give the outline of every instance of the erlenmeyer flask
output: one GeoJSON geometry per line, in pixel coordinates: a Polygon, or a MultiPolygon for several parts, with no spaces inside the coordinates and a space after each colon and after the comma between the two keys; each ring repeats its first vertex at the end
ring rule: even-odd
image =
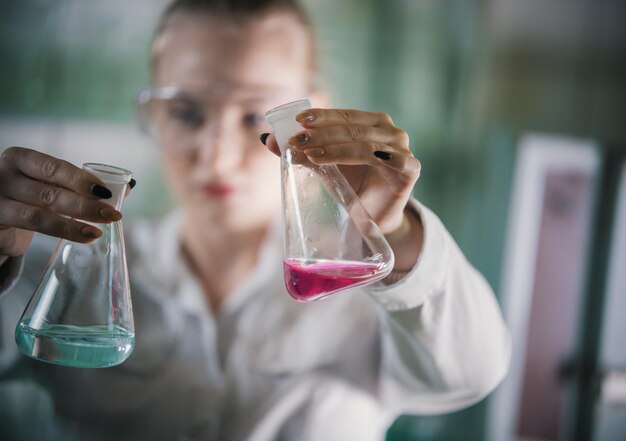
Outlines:
{"type": "Polygon", "coordinates": [[[284,253],[284,274],[286,287],[290,295],[297,300],[305,302],[317,300],[348,289],[370,284],[387,276],[393,267],[394,261],[393,253],[383,234],[367,212],[343,175],[335,165],[316,165],[310,162],[304,154],[292,148],[287,142],[288,137],[303,129],[294,118],[298,113],[311,107],[309,100],[301,100],[277,107],[267,112],[266,119],[271,124],[281,151],[284,253]]]}
{"type": "MultiPolygon", "coordinates": [[[[51,257],[41,282],[29,302],[16,329],[15,336],[18,347],[25,354],[36,359],[65,366],[94,368],[113,366],[123,362],[131,353],[134,347],[134,325],[121,220],[113,223],[96,225],[104,232],[101,237],[89,244],[81,244],[65,240],[59,241],[51,257]]],[[[120,168],[102,164],[85,163],[83,169],[99,177],[114,196],[105,202],[120,210],[127,185],[131,178],[131,172],[120,168]]]]}

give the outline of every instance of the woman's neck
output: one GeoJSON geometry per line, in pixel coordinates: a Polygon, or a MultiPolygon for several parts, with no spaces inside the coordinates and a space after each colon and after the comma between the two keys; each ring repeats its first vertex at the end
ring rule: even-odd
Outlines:
{"type": "Polygon", "coordinates": [[[268,226],[242,231],[208,229],[200,225],[190,217],[183,220],[182,236],[183,250],[192,268],[202,285],[206,297],[214,311],[218,312],[223,303],[228,296],[250,273],[256,264],[260,250],[269,230],[268,226]]]}

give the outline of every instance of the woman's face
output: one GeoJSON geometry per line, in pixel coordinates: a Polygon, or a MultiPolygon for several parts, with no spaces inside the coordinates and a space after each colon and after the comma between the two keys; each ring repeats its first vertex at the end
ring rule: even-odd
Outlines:
{"type": "Polygon", "coordinates": [[[162,149],[163,169],[170,188],[186,213],[208,227],[241,231],[265,227],[275,219],[280,210],[280,160],[260,143],[259,134],[272,131],[264,119],[264,112],[275,106],[307,96],[311,76],[309,38],[303,26],[286,13],[275,13],[258,20],[239,23],[205,15],[180,12],[170,18],[167,29],[155,42],[154,87],[176,86],[176,99],[161,100],[151,111],[155,133],[162,149]]]}

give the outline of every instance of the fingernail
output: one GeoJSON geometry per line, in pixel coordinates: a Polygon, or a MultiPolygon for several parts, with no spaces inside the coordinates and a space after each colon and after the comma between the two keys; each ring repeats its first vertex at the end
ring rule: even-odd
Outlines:
{"type": "Polygon", "coordinates": [[[129,185],[130,189],[132,189],[136,186],[136,182],[137,183],[135,179],[131,178],[131,181],[130,179],[129,185]]]}
{"type": "Polygon", "coordinates": [[[100,209],[98,213],[99,213],[100,217],[106,220],[109,220],[118,221],[122,219],[122,214],[118,211],[114,209],[111,207],[105,207],[100,209]]]}
{"type": "Polygon", "coordinates": [[[319,148],[312,148],[305,150],[304,151],[305,154],[310,157],[319,157],[324,156],[325,152],[325,148],[321,148],[317,147],[319,148]]]}
{"type": "Polygon", "coordinates": [[[290,141],[293,142],[297,144],[304,144],[310,140],[310,136],[308,134],[304,133],[305,134],[300,134],[294,137],[292,137],[291,136],[290,141]]]}
{"type": "Polygon", "coordinates": [[[260,138],[260,141],[264,144],[262,145],[266,145],[266,142],[269,135],[269,133],[262,133],[259,138],[260,138]]]}
{"type": "Polygon", "coordinates": [[[98,229],[94,227],[84,226],[80,231],[83,236],[89,238],[96,238],[100,237],[101,233],[102,232],[98,229]]]}
{"type": "Polygon", "coordinates": [[[307,122],[311,122],[315,120],[315,115],[310,112],[306,111],[298,114],[295,118],[299,123],[307,122]]]}
{"type": "Polygon", "coordinates": [[[103,199],[109,199],[113,196],[112,195],[111,191],[106,188],[96,184],[94,184],[91,188],[91,192],[96,196],[103,199]]]}
{"type": "Polygon", "coordinates": [[[378,158],[386,161],[391,159],[392,157],[391,153],[377,150],[377,151],[374,152],[374,156],[378,158]]]}

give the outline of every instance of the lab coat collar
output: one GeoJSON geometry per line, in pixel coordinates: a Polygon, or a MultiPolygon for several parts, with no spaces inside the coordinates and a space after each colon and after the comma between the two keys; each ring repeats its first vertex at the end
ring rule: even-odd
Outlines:
{"type": "MultiPolygon", "coordinates": [[[[178,210],[166,216],[160,223],[157,228],[159,248],[155,257],[158,261],[158,268],[165,280],[174,280],[175,284],[170,291],[176,303],[187,312],[194,314],[205,313],[209,315],[213,315],[209,304],[204,295],[200,281],[193,271],[182,251],[181,243],[182,213],[178,210]]],[[[231,315],[241,308],[246,301],[255,293],[259,293],[258,287],[270,284],[275,277],[280,277],[282,269],[278,265],[282,258],[282,239],[280,223],[276,222],[272,227],[262,245],[257,262],[249,276],[229,295],[222,306],[219,315],[224,316],[231,315]]]]}

